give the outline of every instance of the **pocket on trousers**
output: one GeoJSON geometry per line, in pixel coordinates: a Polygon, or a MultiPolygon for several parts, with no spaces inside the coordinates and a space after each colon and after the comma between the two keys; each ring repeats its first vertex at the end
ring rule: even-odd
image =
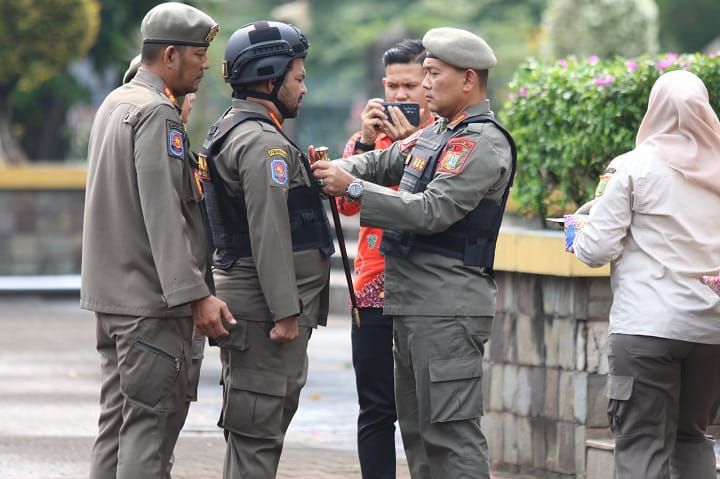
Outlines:
{"type": "Polygon", "coordinates": [[[432,423],[468,419],[480,417],[483,413],[482,398],[482,357],[478,355],[471,357],[436,360],[430,361],[429,365],[430,387],[430,419],[432,423]]]}
{"type": "Polygon", "coordinates": [[[236,368],[231,372],[229,390],[223,413],[223,428],[251,437],[264,438],[272,438],[282,435],[282,422],[287,384],[287,379],[284,375],[270,372],[236,368]]]}
{"type": "Polygon", "coordinates": [[[151,408],[156,408],[162,399],[166,397],[170,391],[173,384],[177,381],[183,360],[183,354],[169,352],[167,347],[162,347],[143,339],[138,339],[133,342],[123,362],[120,378],[121,384],[121,391],[130,399],[151,408]]]}
{"type": "Polygon", "coordinates": [[[605,391],[605,395],[608,399],[608,411],[607,411],[610,428],[614,434],[618,435],[622,434],[622,420],[628,401],[632,396],[634,382],[634,378],[630,376],[620,376],[610,374],[607,378],[607,382],[605,391]]]}
{"type": "Polygon", "coordinates": [[[247,330],[248,326],[247,321],[237,320],[236,324],[232,325],[224,324],[225,328],[229,331],[229,335],[215,339],[219,347],[238,351],[244,351],[248,349],[247,342],[247,330]]]}

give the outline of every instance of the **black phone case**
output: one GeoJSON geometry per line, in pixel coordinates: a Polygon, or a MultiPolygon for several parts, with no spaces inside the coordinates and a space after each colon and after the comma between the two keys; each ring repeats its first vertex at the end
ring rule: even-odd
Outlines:
{"type": "Polygon", "coordinates": [[[388,110],[388,106],[395,106],[399,108],[410,123],[414,126],[419,126],[420,118],[420,108],[419,104],[415,103],[397,102],[383,102],[384,111],[390,123],[393,124],[392,119],[390,115],[388,110]]]}

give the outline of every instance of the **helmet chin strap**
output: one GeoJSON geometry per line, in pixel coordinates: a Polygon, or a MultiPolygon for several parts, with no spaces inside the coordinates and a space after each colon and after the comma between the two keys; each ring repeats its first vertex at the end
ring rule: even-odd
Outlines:
{"type": "Polygon", "coordinates": [[[287,70],[283,74],[283,75],[275,79],[273,89],[270,93],[246,90],[240,93],[240,98],[246,98],[250,97],[257,98],[269,101],[273,103],[281,114],[284,119],[293,118],[297,117],[297,112],[290,111],[278,98],[278,93],[284,80],[287,70]]]}

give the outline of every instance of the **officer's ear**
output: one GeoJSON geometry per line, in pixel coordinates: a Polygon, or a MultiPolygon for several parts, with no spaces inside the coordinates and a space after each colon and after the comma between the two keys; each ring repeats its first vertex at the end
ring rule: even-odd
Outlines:
{"type": "Polygon", "coordinates": [[[472,69],[465,69],[464,72],[463,86],[462,89],[465,92],[470,92],[477,88],[478,84],[478,78],[477,71],[472,69]]]}
{"type": "Polygon", "coordinates": [[[166,68],[170,70],[176,69],[180,62],[181,52],[180,48],[174,45],[168,45],[163,49],[162,56],[162,61],[166,68]]]}
{"type": "Polygon", "coordinates": [[[264,81],[262,86],[266,93],[271,93],[274,89],[276,82],[280,80],[278,79],[270,79],[264,81]]]}

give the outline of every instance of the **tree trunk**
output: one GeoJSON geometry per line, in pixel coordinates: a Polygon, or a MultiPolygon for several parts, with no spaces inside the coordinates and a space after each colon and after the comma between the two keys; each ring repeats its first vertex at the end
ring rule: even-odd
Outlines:
{"type": "Polygon", "coordinates": [[[7,164],[22,164],[27,162],[27,158],[18,141],[13,134],[12,129],[12,114],[10,97],[11,89],[0,89],[0,165],[7,164]]]}

